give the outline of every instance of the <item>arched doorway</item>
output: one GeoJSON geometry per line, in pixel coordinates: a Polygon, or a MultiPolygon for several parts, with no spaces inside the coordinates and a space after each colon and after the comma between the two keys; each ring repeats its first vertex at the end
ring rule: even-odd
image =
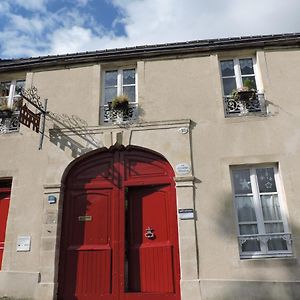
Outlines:
{"type": "Polygon", "coordinates": [[[95,152],[84,159],[80,159],[71,167],[65,180],[59,272],[58,298],[68,300],[74,299],[81,300],[126,300],[162,300],[180,300],[180,276],[176,201],[173,169],[167,161],[161,156],[148,150],[133,147],[129,148],[110,149],[104,152],[95,152]]]}

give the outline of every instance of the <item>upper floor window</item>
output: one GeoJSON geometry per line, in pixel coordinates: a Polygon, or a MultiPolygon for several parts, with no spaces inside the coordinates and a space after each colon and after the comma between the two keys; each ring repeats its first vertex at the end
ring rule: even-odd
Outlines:
{"type": "Polygon", "coordinates": [[[104,122],[113,122],[117,117],[117,113],[112,113],[111,106],[114,100],[118,96],[123,96],[128,100],[129,105],[126,114],[122,117],[128,120],[136,117],[137,107],[137,95],[136,68],[118,68],[120,69],[108,70],[104,71],[103,86],[103,96],[102,117],[104,122]]]}
{"type": "Polygon", "coordinates": [[[232,178],[238,227],[238,237],[240,249],[240,254],[241,258],[263,257],[270,256],[268,257],[292,255],[291,242],[291,235],[289,231],[284,206],[277,167],[272,165],[270,166],[244,167],[232,168],[232,178]]]}
{"type": "Polygon", "coordinates": [[[22,99],[20,95],[21,90],[25,87],[25,80],[15,80],[11,81],[4,81],[0,82],[0,132],[8,132],[17,131],[19,128],[19,115],[22,104],[22,99]]]}
{"type": "Polygon", "coordinates": [[[254,57],[249,57],[247,58],[238,58],[222,60],[220,61],[220,65],[223,88],[225,111],[225,115],[228,116],[257,112],[265,112],[265,104],[263,94],[260,92],[261,88],[257,73],[257,68],[254,57]]]}

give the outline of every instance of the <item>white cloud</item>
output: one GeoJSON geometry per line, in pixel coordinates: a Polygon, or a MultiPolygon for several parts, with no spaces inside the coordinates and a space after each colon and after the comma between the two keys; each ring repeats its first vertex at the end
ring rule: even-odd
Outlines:
{"type": "Polygon", "coordinates": [[[113,23],[111,30],[105,30],[101,24],[101,20],[96,20],[84,10],[83,6],[87,5],[89,0],[74,0],[75,5],[72,10],[64,8],[54,13],[46,11],[47,0],[14,0],[14,3],[21,5],[27,9],[38,10],[38,14],[31,18],[13,14],[9,9],[8,2],[13,4],[13,0],[5,0],[0,3],[0,9],[6,10],[6,16],[10,20],[0,35],[3,56],[16,56],[48,54],[59,54],[108,48],[123,47],[137,45],[191,40],[223,37],[268,34],[300,31],[300,19],[298,15],[300,8],[300,2],[296,0],[277,1],[275,6],[274,0],[253,0],[249,2],[237,0],[185,0],[111,0],[110,3],[120,12],[113,23]],[[124,28],[127,36],[116,36],[114,31],[120,23],[124,28]],[[5,36],[16,37],[18,41],[8,42],[4,40],[5,36]],[[11,49],[12,44],[19,45],[11,49]]]}
{"type": "Polygon", "coordinates": [[[78,5],[78,6],[82,6],[82,7],[87,5],[89,1],[90,0],[76,0],[76,1],[78,5]]]}
{"type": "Polygon", "coordinates": [[[95,42],[95,37],[93,37],[91,30],[76,26],[69,28],[63,28],[59,30],[55,31],[51,38],[51,48],[50,53],[68,53],[70,48],[75,52],[82,50],[82,46],[85,45],[90,44],[93,39],[95,42]]]}
{"type": "Polygon", "coordinates": [[[48,45],[41,40],[37,40],[32,37],[25,34],[20,34],[17,32],[8,30],[4,32],[0,32],[0,41],[3,42],[4,47],[3,50],[3,57],[17,57],[21,56],[27,57],[40,55],[44,55],[48,54],[48,51],[43,51],[43,49],[47,49],[48,45]]]}
{"type": "Polygon", "coordinates": [[[4,14],[9,13],[10,8],[9,3],[8,3],[4,1],[0,3],[0,14],[4,14]]]}
{"type": "Polygon", "coordinates": [[[45,11],[46,9],[46,5],[48,1],[49,0],[8,0],[12,5],[16,5],[16,4],[25,9],[31,11],[45,11]]]}
{"type": "Polygon", "coordinates": [[[40,19],[39,17],[27,18],[17,15],[11,15],[11,20],[12,24],[11,27],[15,29],[14,30],[18,31],[23,32],[38,34],[42,32],[46,25],[47,25],[45,21],[40,19]]]}
{"type": "Polygon", "coordinates": [[[275,5],[273,0],[254,0],[250,1],[230,0],[226,1],[218,0],[189,0],[185,1],[177,0],[147,0],[143,1],[129,0],[113,0],[113,4],[122,10],[125,17],[126,26],[125,26],[129,41],[133,41],[137,44],[161,42],[222,37],[274,33],[279,33],[289,31],[300,31],[300,20],[296,13],[300,11],[300,2],[296,0],[287,0],[283,2],[277,1],[275,5]]]}

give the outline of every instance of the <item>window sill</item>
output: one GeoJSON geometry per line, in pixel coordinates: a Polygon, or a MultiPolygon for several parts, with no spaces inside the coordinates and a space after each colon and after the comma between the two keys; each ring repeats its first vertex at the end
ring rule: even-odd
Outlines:
{"type": "Polygon", "coordinates": [[[255,260],[257,261],[265,259],[272,259],[276,260],[287,259],[296,259],[296,258],[293,253],[282,253],[280,254],[274,254],[256,255],[246,255],[240,256],[240,260],[243,261],[251,261],[255,260]]]}

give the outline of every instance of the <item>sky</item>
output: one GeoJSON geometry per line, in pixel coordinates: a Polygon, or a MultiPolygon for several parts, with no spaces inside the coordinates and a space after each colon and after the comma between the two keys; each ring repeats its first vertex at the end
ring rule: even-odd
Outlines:
{"type": "Polygon", "coordinates": [[[38,56],[72,53],[133,46],[216,38],[296,32],[300,32],[300,0],[252,0],[248,1],[240,0],[0,0],[0,58],[14,58],[38,56]]]}

